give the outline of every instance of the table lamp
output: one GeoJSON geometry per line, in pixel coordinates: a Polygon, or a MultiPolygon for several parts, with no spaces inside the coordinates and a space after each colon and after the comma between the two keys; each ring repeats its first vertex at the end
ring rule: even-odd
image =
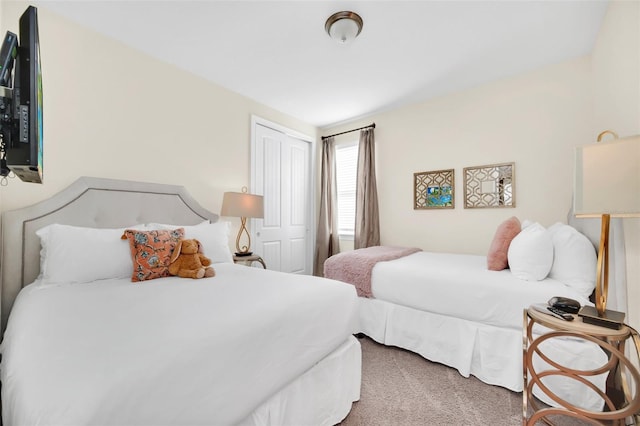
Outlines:
{"type": "Polygon", "coordinates": [[[578,314],[586,322],[612,328],[620,328],[624,318],[624,313],[606,309],[608,290],[609,267],[608,263],[609,245],[609,226],[611,217],[640,217],[640,136],[636,136],[618,139],[615,132],[608,130],[598,134],[597,143],[580,147],[576,151],[576,160],[574,198],[574,212],[577,217],[601,217],[601,232],[597,263],[595,295],[595,308],[588,306],[583,307],[578,314]],[[608,134],[613,135],[614,141],[602,142],[603,137],[608,134]]]}
{"type": "Polygon", "coordinates": [[[243,187],[242,192],[225,192],[223,196],[223,200],[221,212],[221,216],[237,217],[241,217],[241,226],[236,239],[236,256],[249,256],[253,253],[250,250],[251,241],[250,236],[246,227],[246,222],[247,218],[264,218],[263,196],[259,195],[249,194],[246,187],[243,187]],[[243,233],[245,233],[248,241],[246,245],[240,246],[240,241],[243,233]]]}

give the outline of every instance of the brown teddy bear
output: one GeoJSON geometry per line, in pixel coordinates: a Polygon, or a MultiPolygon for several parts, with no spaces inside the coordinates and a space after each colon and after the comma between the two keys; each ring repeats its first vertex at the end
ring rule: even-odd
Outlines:
{"type": "Polygon", "coordinates": [[[181,239],[178,243],[173,252],[170,259],[169,274],[185,278],[194,278],[213,277],[215,273],[210,260],[202,254],[202,249],[199,241],[195,239],[181,239]]]}

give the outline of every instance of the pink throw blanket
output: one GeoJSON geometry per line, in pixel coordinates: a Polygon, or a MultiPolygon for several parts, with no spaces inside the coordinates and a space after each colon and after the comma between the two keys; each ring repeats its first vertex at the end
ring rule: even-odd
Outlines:
{"type": "Polygon", "coordinates": [[[371,278],[372,270],[377,262],[393,260],[412,254],[422,250],[417,248],[396,247],[386,246],[375,246],[341,253],[332,256],[325,261],[324,266],[324,275],[325,277],[353,284],[356,288],[358,296],[372,298],[371,285],[371,278]]]}

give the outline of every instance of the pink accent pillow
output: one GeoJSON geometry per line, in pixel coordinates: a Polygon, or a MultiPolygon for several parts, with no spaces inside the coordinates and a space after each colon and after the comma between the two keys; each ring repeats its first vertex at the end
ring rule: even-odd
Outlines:
{"type": "Polygon", "coordinates": [[[508,251],[510,243],[521,230],[521,224],[517,217],[513,216],[502,223],[498,227],[490,247],[487,257],[487,266],[489,270],[498,271],[508,268],[508,251]]]}
{"type": "Polygon", "coordinates": [[[125,230],[123,237],[128,239],[130,247],[133,264],[132,282],[136,282],[170,276],[169,272],[170,258],[174,249],[184,234],[184,228],[180,228],[173,230],[157,230],[149,231],[125,230]]]}

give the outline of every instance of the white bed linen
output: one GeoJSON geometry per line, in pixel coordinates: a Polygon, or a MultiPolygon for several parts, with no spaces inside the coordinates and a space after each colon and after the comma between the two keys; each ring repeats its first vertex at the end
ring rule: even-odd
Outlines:
{"type": "Polygon", "coordinates": [[[171,277],[134,284],[127,280],[106,280],[83,284],[40,287],[37,283],[25,287],[16,300],[3,341],[1,370],[3,417],[6,425],[29,424],[192,424],[234,424],[245,419],[269,398],[343,344],[357,328],[356,294],[353,286],[313,277],[285,274],[230,264],[217,264],[215,278],[196,280],[171,277]]]}
{"type": "Polygon", "coordinates": [[[541,281],[524,281],[513,276],[508,269],[501,271],[491,271],[487,269],[485,256],[429,252],[419,252],[402,258],[386,262],[378,262],[372,272],[372,290],[374,298],[420,310],[501,327],[522,328],[522,311],[533,303],[539,302],[545,303],[553,296],[564,296],[577,300],[582,304],[591,304],[586,299],[569,287],[558,281],[548,278],[541,281]]]}

